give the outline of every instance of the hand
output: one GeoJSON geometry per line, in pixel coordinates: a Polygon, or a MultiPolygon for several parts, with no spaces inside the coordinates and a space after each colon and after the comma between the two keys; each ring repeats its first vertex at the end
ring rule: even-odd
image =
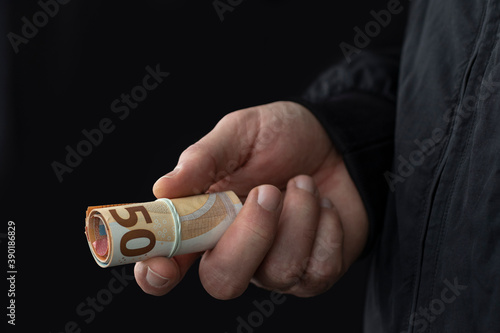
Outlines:
{"type": "Polygon", "coordinates": [[[135,264],[135,276],[140,288],[152,295],[164,295],[178,284],[194,261],[202,255],[199,270],[200,279],[207,292],[218,299],[231,299],[242,294],[250,282],[262,287],[305,297],[316,295],[327,290],[341,277],[362,251],[367,238],[368,220],[360,196],[346,169],[342,159],[318,121],[307,109],[293,102],[278,102],[229,113],[224,117],[211,132],[183,152],[175,169],[158,180],[153,187],[154,196],[173,198],[208,192],[232,190],[245,202],[242,210],[214,248],[203,253],[181,255],[173,258],[157,257],[135,264]]]}

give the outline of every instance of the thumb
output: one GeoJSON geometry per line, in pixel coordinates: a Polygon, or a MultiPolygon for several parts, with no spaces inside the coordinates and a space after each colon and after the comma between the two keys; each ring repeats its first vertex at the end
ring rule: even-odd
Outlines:
{"type": "Polygon", "coordinates": [[[177,166],[170,172],[158,179],[153,187],[153,193],[157,198],[166,197],[172,198],[192,195],[206,192],[211,185],[222,182],[227,177],[243,164],[249,151],[250,143],[249,128],[253,122],[248,119],[248,114],[238,111],[227,115],[217,124],[213,130],[200,140],[186,149],[180,156],[177,166]]]}
{"type": "Polygon", "coordinates": [[[158,198],[166,197],[169,198],[182,197],[205,192],[212,183],[212,179],[211,175],[215,174],[216,167],[210,152],[201,149],[198,143],[185,150],[180,157],[177,166],[170,172],[158,179],[153,186],[153,193],[158,198]]]}

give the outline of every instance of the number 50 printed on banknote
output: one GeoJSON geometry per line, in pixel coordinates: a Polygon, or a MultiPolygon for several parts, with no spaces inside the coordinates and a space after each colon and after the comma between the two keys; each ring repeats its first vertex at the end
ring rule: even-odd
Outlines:
{"type": "Polygon", "coordinates": [[[108,267],[136,262],[157,256],[163,256],[172,257],[176,255],[203,251],[213,248],[224,232],[234,220],[243,205],[234,192],[229,191],[174,199],[162,198],[152,202],[95,206],[88,207],[86,214],[85,227],[85,232],[90,249],[97,263],[102,267],[108,267]]]}

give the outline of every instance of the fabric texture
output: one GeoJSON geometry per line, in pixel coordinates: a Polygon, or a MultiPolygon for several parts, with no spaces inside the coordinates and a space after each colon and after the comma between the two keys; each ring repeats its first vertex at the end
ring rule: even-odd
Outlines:
{"type": "Polygon", "coordinates": [[[349,65],[345,62],[335,65],[317,79],[300,101],[317,116],[344,157],[346,165],[361,195],[370,219],[370,238],[365,251],[373,253],[367,292],[364,327],[367,332],[500,332],[500,199],[500,111],[500,45],[499,41],[500,1],[458,0],[421,0],[412,2],[402,50],[362,51],[349,65]]]}

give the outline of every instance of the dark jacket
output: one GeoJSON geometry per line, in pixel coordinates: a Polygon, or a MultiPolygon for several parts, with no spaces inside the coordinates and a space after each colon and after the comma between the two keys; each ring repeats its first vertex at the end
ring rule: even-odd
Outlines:
{"type": "Polygon", "coordinates": [[[366,301],[364,326],[366,332],[500,332],[500,42],[500,1],[490,0],[412,0],[403,49],[386,49],[382,52],[363,50],[353,57],[349,64],[345,61],[328,70],[308,90],[303,103],[317,115],[342,153],[349,171],[359,190],[370,219],[370,236],[365,253],[373,253],[366,301]]]}

